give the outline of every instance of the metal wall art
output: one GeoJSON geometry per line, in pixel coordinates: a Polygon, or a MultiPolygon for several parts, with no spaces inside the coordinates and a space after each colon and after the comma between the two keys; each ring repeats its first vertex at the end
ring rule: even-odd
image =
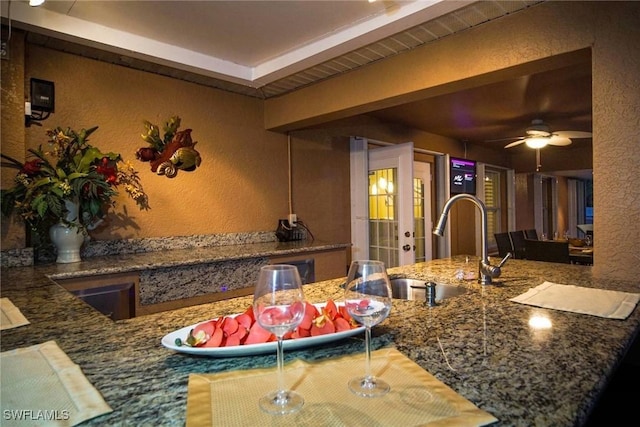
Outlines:
{"type": "Polygon", "coordinates": [[[194,171],[201,163],[201,157],[199,152],[194,148],[197,142],[192,141],[191,135],[192,129],[178,130],[181,122],[181,118],[177,116],[173,116],[165,122],[163,128],[164,136],[160,137],[160,130],[158,126],[145,120],[144,123],[146,132],[140,136],[151,146],[141,148],[137,150],[136,155],[137,159],[144,162],[150,162],[151,170],[159,175],[163,175],[169,178],[174,178],[180,169],[187,172],[194,171]]]}

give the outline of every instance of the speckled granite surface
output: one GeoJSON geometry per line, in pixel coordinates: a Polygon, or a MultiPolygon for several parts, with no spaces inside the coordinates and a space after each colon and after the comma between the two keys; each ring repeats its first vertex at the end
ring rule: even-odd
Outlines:
{"type": "Polygon", "coordinates": [[[39,265],[34,267],[53,278],[57,279],[80,277],[91,275],[146,271],[156,269],[192,266],[220,262],[239,261],[272,256],[295,255],[312,252],[348,248],[348,244],[337,243],[337,244],[318,241],[295,241],[293,242],[269,242],[186,248],[182,249],[171,249],[139,253],[126,253],[115,255],[87,258],[78,263],[64,264],[53,264],[39,265]]]}
{"type": "MultiPolygon", "coordinates": [[[[496,284],[487,287],[454,279],[455,273],[465,261],[460,257],[393,269],[389,273],[469,287],[469,292],[442,302],[439,306],[430,308],[420,301],[395,300],[391,316],[374,329],[376,347],[393,345],[429,372],[479,407],[498,417],[500,426],[570,426],[582,424],[640,328],[640,307],[623,321],[538,308],[515,303],[508,300],[545,281],[640,293],[640,283],[593,280],[590,267],[516,260],[510,260],[503,268],[503,274],[496,284]],[[537,330],[528,326],[532,316],[545,316],[551,323],[551,329],[537,330]]],[[[243,311],[250,303],[252,297],[243,297],[121,321],[115,323],[74,297],[45,276],[76,274],[80,266],[62,272],[54,266],[2,269],[2,296],[10,299],[30,321],[30,325],[2,332],[1,351],[53,340],[79,365],[89,380],[102,394],[114,412],[86,422],[87,426],[119,425],[123,418],[137,426],[184,426],[188,374],[194,372],[209,372],[275,365],[275,355],[223,359],[201,358],[172,352],[159,345],[162,336],[177,329],[209,318],[243,311]]],[[[363,352],[363,337],[357,337],[339,343],[284,354],[288,360],[295,357],[317,359],[350,352],[363,352]]],[[[312,302],[323,302],[328,298],[341,299],[341,278],[305,286],[306,298],[312,302]]],[[[96,271],[118,271],[117,266],[108,266],[106,261],[92,267],[96,271]]]]}
{"type": "Polygon", "coordinates": [[[224,261],[194,265],[157,268],[147,270],[140,272],[140,305],[149,305],[189,298],[219,292],[230,291],[252,286],[256,281],[261,266],[267,265],[269,261],[267,257],[257,257],[238,260],[224,261]]]}
{"type": "Polygon", "coordinates": [[[165,242],[164,250],[135,253],[124,251],[121,255],[99,256],[84,258],[80,263],[40,265],[39,269],[55,279],[64,279],[127,272],[135,272],[139,274],[140,305],[145,306],[210,294],[215,292],[236,290],[247,287],[256,279],[260,266],[268,264],[270,256],[296,255],[306,253],[347,248],[348,244],[331,244],[319,241],[304,241],[282,242],[271,241],[255,243],[253,238],[244,243],[231,244],[227,240],[224,245],[183,248],[181,244],[171,243],[172,239],[165,242]]]}
{"type": "MultiPolygon", "coordinates": [[[[262,231],[258,232],[232,233],[205,235],[177,236],[150,238],[111,240],[88,240],[81,249],[81,257],[86,260],[104,256],[149,253],[161,251],[236,245],[276,242],[277,238],[274,231],[262,231]]],[[[34,255],[34,248],[25,248],[5,251],[0,251],[0,263],[2,267],[34,266],[34,256],[39,258],[36,264],[56,261],[54,253],[34,255]]]]}

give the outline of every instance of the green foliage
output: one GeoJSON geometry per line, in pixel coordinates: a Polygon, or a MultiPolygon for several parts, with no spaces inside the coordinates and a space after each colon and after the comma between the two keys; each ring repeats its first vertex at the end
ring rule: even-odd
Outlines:
{"type": "Polygon", "coordinates": [[[173,116],[163,123],[163,127],[164,136],[160,137],[160,131],[158,126],[146,120],[142,121],[145,127],[145,133],[141,134],[142,139],[149,143],[152,148],[159,152],[163,151],[166,145],[170,143],[180,126],[181,122],[181,118],[178,116],[173,116]]]}
{"type": "Polygon", "coordinates": [[[88,143],[88,138],[98,127],[87,128],[77,132],[69,128],[63,129],[59,127],[48,131],[49,144],[47,152],[41,146],[36,149],[29,149],[29,160],[24,164],[2,153],[2,166],[20,170],[15,177],[15,185],[11,188],[1,190],[1,209],[3,215],[8,216],[14,211],[41,236],[48,234],[48,225],[60,221],[66,222],[67,211],[65,205],[65,200],[77,202],[79,206],[78,218],[71,220],[81,227],[90,229],[105,216],[108,208],[115,205],[114,197],[118,194],[116,187],[120,182],[125,182],[125,191],[137,202],[141,209],[148,209],[147,199],[137,177],[132,187],[129,176],[135,172],[129,164],[124,164],[120,171],[118,165],[123,162],[119,153],[104,153],[88,143]]]}

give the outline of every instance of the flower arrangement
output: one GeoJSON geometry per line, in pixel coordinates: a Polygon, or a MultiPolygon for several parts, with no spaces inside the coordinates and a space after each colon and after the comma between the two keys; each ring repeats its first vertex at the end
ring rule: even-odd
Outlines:
{"type": "Polygon", "coordinates": [[[40,235],[47,235],[49,226],[61,221],[67,225],[76,225],[83,229],[93,229],[102,221],[108,208],[115,205],[114,197],[118,194],[117,187],[121,186],[143,211],[149,209],[148,198],[143,189],[138,174],[130,163],[124,161],[119,153],[104,153],[88,143],[88,137],[97,130],[98,126],[87,129],[83,129],[78,132],[69,128],[64,129],[60,127],[47,131],[49,148],[46,152],[41,146],[37,149],[29,149],[30,159],[24,164],[2,153],[2,166],[18,169],[14,187],[1,190],[1,210],[5,217],[16,211],[31,228],[40,235]],[[67,200],[78,204],[78,218],[67,219],[68,210],[65,206],[67,200]]]}

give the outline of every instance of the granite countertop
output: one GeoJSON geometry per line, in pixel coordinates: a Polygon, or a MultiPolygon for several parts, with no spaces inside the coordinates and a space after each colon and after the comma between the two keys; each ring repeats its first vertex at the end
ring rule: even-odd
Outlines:
{"type": "MultiPolygon", "coordinates": [[[[640,329],[640,309],[636,308],[625,321],[526,306],[508,300],[545,281],[632,292],[640,292],[638,283],[596,280],[592,276],[591,267],[517,260],[510,260],[503,268],[503,275],[491,286],[455,279],[455,272],[464,266],[464,256],[389,269],[391,275],[438,281],[468,288],[468,292],[429,308],[421,301],[395,300],[390,317],[374,329],[374,348],[392,345],[461,395],[500,420],[498,426],[571,426],[583,423],[640,329]],[[552,327],[546,331],[529,328],[529,318],[540,314],[550,320],[552,327]]],[[[10,299],[30,321],[30,325],[2,331],[1,350],[5,351],[53,340],[80,366],[88,379],[102,394],[114,411],[83,423],[88,426],[118,425],[125,417],[138,426],[184,425],[188,375],[275,365],[275,355],[216,359],[175,353],[161,346],[160,341],[164,335],[185,326],[211,318],[243,311],[252,303],[249,296],[114,322],[73,296],[48,278],[51,266],[2,269],[2,296],[10,299]]],[[[286,359],[301,358],[314,360],[354,352],[364,354],[363,337],[356,337],[322,347],[286,352],[286,359]]],[[[310,302],[324,302],[329,298],[341,300],[343,278],[305,285],[305,295],[310,302]]],[[[476,265],[477,258],[471,258],[471,265],[476,265]]]]}
{"type": "Polygon", "coordinates": [[[226,245],[183,248],[185,249],[172,249],[130,254],[100,256],[83,259],[81,262],[68,264],[51,264],[39,267],[52,279],[62,279],[102,274],[111,274],[161,268],[167,268],[219,262],[250,258],[271,257],[347,248],[350,244],[303,240],[305,241],[277,242],[268,242],[226,245]]]}

